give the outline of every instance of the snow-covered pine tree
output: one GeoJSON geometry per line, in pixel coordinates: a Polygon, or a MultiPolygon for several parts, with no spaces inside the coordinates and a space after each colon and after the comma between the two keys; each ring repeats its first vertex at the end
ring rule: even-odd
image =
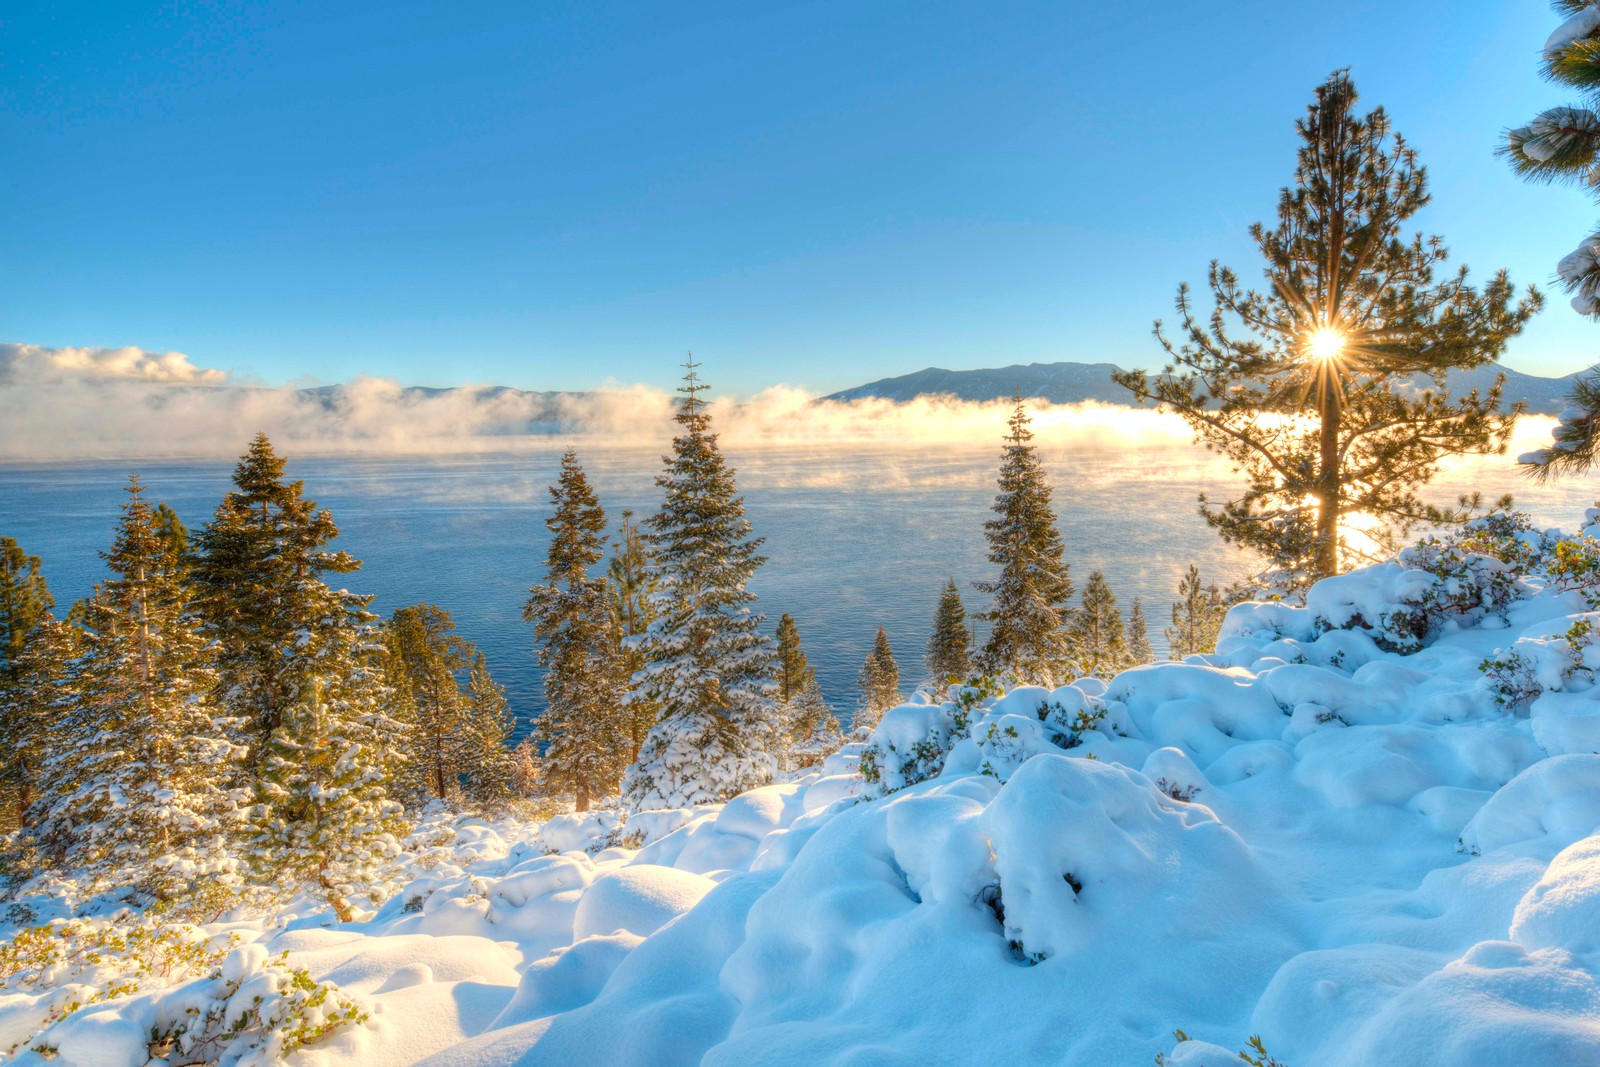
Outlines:
{"type": "Polygon", "coordinates": [[[838,750],[844,741],[838,721],[831,707],[827,704],[813,675],[808,674],[800,690],[786,704],[788,730],[791,741],[788,749],[786,770],[792,771],[819,766],[829,755],[838,750]]]}
{"type": "Polygon", "coordinates": [[[523,739],[512,751],[511,774],[511,789],[514,798],[528,798],[540,791],[542,775],[542,758],[537,745],[531,736],[523,739]]]}
{"type": "Polygon", "coordinates": [[[484,654],[473,647],[473,657],[468,673],[469,726],[464,745],[469,765],[464,784],[466,798],[481,809],[499,810],[517,795],[516,781],[521,761],[513,752],[510,742],[515,723],[502,686],[491,677],[484,654]]]}
{"type": "Polygon", "coordinates": [[[689,360],[676,420],[681,428],[656,484],[665,492],[661,509],[646,522],[652,553],[649,573],[659,584],[650,601],[658,615],[634,644],[648,662],[634,677],[630,700],[654,702],[660,716],[624,781],[625,801],[636,810],[716,802],[769,781],[777,768],[771,750],[781,713],[774,699],[775,645],[759,628],[763,617],[750,611],[755,598],[746,585],[764,561],[736,490],[733,472],[720,451],[701,393],[707,389],[689,360]]]}
{"type": "Polygon", "coordinates": [[[227,738],[230,726],[220,720],[212,700],[214,680],[199,622],[169,546],[136,478],[131,478],[113,545],[102,555],[113,574],[85,604],[81,655],[73,670],[76,699],[67,716],[53,724],[32,833],[53,865],[83,873],[104,886],[134,886],[160,897],[173,898],[199,878],[233,880],[245,792],[236,788],[235,771],[245,752],[227,738]]]}
{"type": "Polygon", "coordinates": [[[1071,614],[1067,628],[1071,656],[1077,674],[1108,679],[1121,669],[1127,654],[1123,620],[1117,607],[1115,596],[1101,571],[1092,572],[1084,588],[1079,607],[1071,614]]]}
{"type": "MultiPolygon", "coordinates": [[[[1533,181],[1575,185],[1600,198],[1600,3],[1595,0],[1555,0],[1554,7],[1565,20],[1543,45],[1543,74],[1547,79],[1578,94],[1582,102],[1546,109],[1525,126],[1510,129],[1500,150],[1517,173],[1533,181]]],[[[1600,364],[1575,380],[1550,445],[1518,457],[1525,470],[1540,479],[1588,472],[1600,458],[1600,364]]],[[[1571,307],[1581,315],[1600,319],[1600,232],[1593,232],[1557,263],[1556,275],[1571,295],[1571,307]]]]}
{"type": "Polygon", "coordinates": [[[1182,659],[1186,655],[1213,652],[1228,605],[1217,585],[1205,586],[1197,565],[1191,564],[1180,583],[1177,598],[1171,609],[1172,625],[1165,629],[1172,659],[1182,659]]]}
{"type": "MultiPolygon", "coordinates": [[[[645,633],[656,615],[652,600],[658,581],[651,573],[649,544],[630,510],[625,508],[608,565],[607,574],[613,626],[621,636],[622,677],[630,680],[645,664],[645,658],[632,639],[645,633]]],[[[622,707],[623,727],[630,743],[623,762],[628,765],[635,761],[649,731],[656,723],[659,711],[650,700],[632,698],[622,707]]]]}
{"type": "Polygon", "coordinates": [[[785,704],[796,697],[804,687],[807,680],[812,677],[812,671],[808,664],[806,654],[802,649],[798,628],[792,616],[786,612],[781,616],[776,630],[777,646],[777,668],[775,679],[778,689],[777,698],[785,704]]]}
{"type": "Polygon", "coordinates": [[[956,582],[951,578],[942,593],[935,614],[932,632],[928,642],[925,662],[931,680],[938,691],[943,692],[951,685],[966,680],[973,672],[971,635],[966,622],[966,615],[956,582]]]}
{"type": "Polygon", "coordinates": [[[1127,622],[1124,660],[1123,667],[1127,668],[1151,663],[1154,659],[1154,653],[1148,636],[1148,622],[1140,599],[1134,599],[1127,622]]]}
{"type": "Polygon", "coordinates": [[[877,631],[873,647],[866,656],[858,680],[861,696],[859,707],[851,725],[858,729],[876,727],[884,712],[900,703],[899,672],[885,629],[880,626],[877,631]]]}
{"type": "Polygon", "coordinates": [[[384,629],[389,684],[405,695],[404,703],[411,744],[405,778],[414,801],[435,799],[454,804],[464,794],[482,793],[483,782],[475,789],[472,780],[485,774],[503,779],[507,772],[504,738],[508,732],[503,691],[488,676],[480,650],[457,634],[450,612],[431,604],[419,604],[397,609],[384,629]]]}
{"type": "Polygon", "coordinates": [[[0,536],[0,828],[13,829],[26,824],[28,807],[33,801],[39,754],[39,728],[47,718],[39,701],[44,694],[39,683],[62,665],[49,662],[62,652],[59,641],[53,639],[49,649],[38,649],[24,670],[23,661],[37,626],[50,620],[54,603],[42,573],[40,557],[26,554],[15,539],[0,536]]]}
{"type": "Polygon", "coordinates": [[[1027,410],[1019,396],[1011,417],[999,475],[999,492],[993,506],[995,517],[985,522],[990,561],[1002,568],[996,581],[976,583],[977,590],[992,595],[991,606],[974,617],[990,623],[990,634],[977,660],[982,672],[1009,680],[1051,686],[1067,668],[1068,644],[1062,628],[1069,614],[1068,602],[1074,591],[1051,503],[1052,492],[1036,453],[1027,410]]]}
{"type": "Polygon", "coordinates": [[[240,720],[255,766],[260,769],[268,739],[290,707],[305,703],[309,682],[323,670],[311,651],[328,643],[307,638],[371,624],[365,605],[372,599],[329,588],[322,576],[354,572],[361,564],[346,553],[325,548],[339,533],[330,512],[303,497],[303,482],[283,482],[284,463],[265,434],[258,434],[235,469],[232,489],[195,539],[196,555],[191,573],[207,636],[215,641],[218,693],[227,712],[240,720]]]}
{"type": "Polygon", "coordinates": [[[1477,507],[1473,499],[1454,507],[1427,505],[1417,494],[1449,456],[1500,452],[1509,438],[1516,412],[1502,410],[1500,380],[1488,390],[1451,398],[1446,372],[1490,366],[1543,303],[1532,288],[1521,301],[1504,270],[1479,289],[1468,284],[1465,268],[1438,279],[1449,255],[1440,239],[1405,233],[1409,219],[1429,201],[1425,170],[1380,108],[1361,117],[1348,72],[1338,71],[1316,90],[1316,98],[1296,127],[1301,140],[1292,186],[1280,192],[1277,228],[1256,224],[1249,231],[1266,264],[1267,287],[1245,289],[1233,271],[1213,262],[1209,278],[1215,310],[1196,311],[1186,285],[1178,291],[1179,336],[1171,339],[1157,322],[1155,335],[1172,362],[1156,377],[1136,369],[1113,375],[1133,396],[1178,413],[1207,448],[1225,455],[1244,477],[1244,492],[1215,506],[1202,494],[1201,513],[1226,542],[1259,551],[1271,564],[1261,582],[1274,590],[1297,592],[1356,563],[1389,555],[1415,525],[1460,522],[1477,507]],[[1363,515],[1356,533],[1348,518],[1363,515]]]}
{"type": "Polygon", "coordinates": [[[543,777],[547,791],[573,794],[578,811],[588,810],[595,799],[616,794],[631,744],[626,732],[620,635],[613,623],[607,580],[590,574],[604,556],[605,514],[573,450],[563,454],[558,482],[549,489],[553,513],[545,522],[552,534],[547,553],[545,583],[532,587],[523,613],[535,625],[539,662],[544,668],[545,709],[534,725],[535,736],[544,744],[543,777]]]}

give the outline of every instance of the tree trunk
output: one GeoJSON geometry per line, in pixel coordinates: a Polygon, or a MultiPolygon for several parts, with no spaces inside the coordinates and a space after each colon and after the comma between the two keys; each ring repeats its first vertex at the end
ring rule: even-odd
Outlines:
{"type": "Polygon", "coordinates": [[[587,780],[581,780],[577,783],[576,790],[576,810],[582,812],[590,810],[591,804],[590,792],[587,780]]]}
{"type": "Polygon", "coordinates": [[[1338,452],[1339,430],[1342,408],[1342,395],[1337,369],[1329,359],[1320,367],[1318,389],[1320,428],[1320,489],[1318,493],[1318,554],[1314,576],[1321,578],[1339,574],[1339,509],[1341,483],[1338,452]]]}

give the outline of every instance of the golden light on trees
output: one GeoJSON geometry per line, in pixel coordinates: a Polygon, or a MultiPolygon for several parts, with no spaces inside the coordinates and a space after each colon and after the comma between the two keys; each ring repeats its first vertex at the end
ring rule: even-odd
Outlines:
{"type": "Polygon", "coordinates": [[[1319,361],[1326,361],[1338,358],[1344,350],[1346,342],[1345,335],[1339,330],[1328,327],[1322,327],[1311,333],[1307,340],[1307,350],[1311,357],[1319,361]]]}

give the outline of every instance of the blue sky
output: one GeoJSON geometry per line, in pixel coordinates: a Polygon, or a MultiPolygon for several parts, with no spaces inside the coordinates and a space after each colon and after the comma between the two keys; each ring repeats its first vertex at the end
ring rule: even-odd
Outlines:
{"type": "MultiPolygon", "coordinates": [[[[38,4],[23,1],[0,14],[0,273],[0,340],[49,345],[140,345],[276,383],[380,374],[419,384],[494,382],[532,388],[583,388],[611,380],[668,385],[691,347],[719,389],[746,392],[780,381],[825,391],[926,366],[975,367],[1055,359],[1158,365],[1149,329],[1183,279],[1200,282],[1212,256],[1255,274],[1246,225],[1268,215],[1293,166],[1293,122],[1329,70],[1348,64],[1367,105],[1383,104],[1429,166],[1436,201],[1420,219],[1481,276],[1504,265],[1518,282],[1548,284],[1555,261],[1588,232],[1598,210],[1578,191],[1523,185],[1492,154],[1500,131],[1565,98],[1537,77],[1538,48],[1558,20],[1543,2],[1099,3],[416,4],[412,3],[38,4]]],[[[1599,334],[1552,291],[1549,310],[1510,350],[1509,364],[1536,373],[1563,373],[1592,363],[1599,334]]]]}

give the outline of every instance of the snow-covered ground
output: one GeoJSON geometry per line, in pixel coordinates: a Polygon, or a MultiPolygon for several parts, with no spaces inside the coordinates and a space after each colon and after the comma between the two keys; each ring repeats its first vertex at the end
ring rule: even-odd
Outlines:
{"type": "MultiPolygon", "coordinates": [[[[407,885],[365,921],[339,925],[323,911],[229,929],[346,991],[372,1014],[296,1055],[305,1064],[903,1064],[986,1063],[1230,1065],[1253,1034],[1286,1066],[1600,1064],[1600,693],[1590,677],[1594,574],[1581,559],[1559,562],[1553,539],[1526,533],[1488,543],[1501,555],[1436,547],[1317,586],[1306,608],[1250,604],[1233,609],[1217,655],[1133,669],[1113,681],[901,706],[886,715],[868,747],[872,782],[857,774],[862,744],[832,758],[822,772],[698,810],[557,817],[542,826],[441,819],[419,831],[407,885]]],[[[87,1006],[47,1031],[64,1064],[143,1064],[153,992],[87,1006]]],[[[37,1027],[51,993],[0,995],[0,1045],[37,1027]]]]}

